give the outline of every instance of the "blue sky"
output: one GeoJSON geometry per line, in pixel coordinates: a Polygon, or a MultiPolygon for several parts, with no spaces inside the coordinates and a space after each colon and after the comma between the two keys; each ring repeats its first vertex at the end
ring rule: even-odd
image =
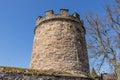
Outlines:
{"type": "Polygon", "coordinates": [[[59,13],[59,9],[64,8],[69,9],[69,13],[71,14],[74,12],[78,12],[83,20],[84,18],[84,14],[89,12],[90,11],[98,12],[100,15],[104,15],[104,5],[112,2],[112,0],[0,0],[0,66],[11,66],[18,67],[29,68],[30,59],[32,50],[32,46],[33,42],[34,34],[33,32],[35,27],[35,21],[38,16],[43,16],[45,15],[45,11],[48,10],[53,9],[55,13],[59,13]]]}

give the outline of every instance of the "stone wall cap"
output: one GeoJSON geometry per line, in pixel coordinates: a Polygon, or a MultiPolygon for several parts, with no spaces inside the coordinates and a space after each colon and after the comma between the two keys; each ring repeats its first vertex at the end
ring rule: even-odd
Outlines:
{"type": "Polygon", "coordinates": [[[79,77],[77,78],[81,77],[88,78],[88,76],[75,76],[67,72],[58,71],[50,70],[52,69],[48,70],[45,70],[41,71],[34,69],[21,68],[11,67],[4,66],[0,66],[0,72],[11,73],[13,73],[18,74],[16,73],[24,74],[37,75],[45,75],[58,76],[71,77],[79,77]]]}

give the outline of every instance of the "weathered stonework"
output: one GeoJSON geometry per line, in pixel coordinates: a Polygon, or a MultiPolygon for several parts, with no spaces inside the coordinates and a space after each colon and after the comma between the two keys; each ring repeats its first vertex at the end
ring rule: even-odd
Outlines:
{"type": "Polygon", "coordinates": [[[85,29],[84,29],[82,21],[79,19],[79,15],[76,13],[72,14],[74,15],[69,15],[68,12],[69,11],[65,9],[61,9],[61,13],[59,14],[53,14],[55,13],[51,10],[46,12],[46,15],[43,19],[40,15],[37,19],[36,22],[36,26],[34,32],[35,33],[33,47],[31,60],[30,67],[31,69],[44,70],[52,70],[57,71],[66,72],[74,76],[81,77],[88,77],[89,75],[89,68],[87,51],[86,47],[85,36],[85,29]]]}
{"type": "Polygon", "coordinates": [[[88,78],[84,77],[79,77],[71,76],[70,74],[64,73],[64,76],[63,73],[59,72],[55,72],[51,70],[52,71],[42,71],[31,69],[24,69],[20,68],[8,67],[1,67],[0,65],[0,80],[91,80],[93,79],[86,77],[88,78]]]}

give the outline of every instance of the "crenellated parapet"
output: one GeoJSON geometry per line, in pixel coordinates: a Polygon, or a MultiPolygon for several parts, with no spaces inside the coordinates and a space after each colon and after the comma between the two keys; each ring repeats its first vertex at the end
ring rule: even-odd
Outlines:
{"type": "MultiPolygon", "coordinates": [[[[36,27],[43,23],[50,21],[54,21],[58,20],[65,21],[69,21],[79,23],[81,24],[83,29],[84,29],[84,33],[85,31],[85,30],[83,26],[83,22],[84,21],[80,20],[80,15],[77,13],[76,12],[71,15],[69,14],[69,10],[67,9],[60,9],[60,14],[55,14],[53,10],[49,10],[44,13],[46,13],[45,17],[39,16],[36,21],[36,27]]],[[[35,27],[35,29],[36,29],[36,28],[35,27]]]]}
{"type": "Polygon", "coordinates": [[[81,21],[78,13],[76,13],[76,12],[71,15],[69,15],[69,10],[67,9],[60,9],[60,14],[54,14],[54,12],[55,11],[51,10],[46,11],[46,16],[45,17],[39,16],[36,21],[36,26],[40,25],[41,23],[49,20],[53,20],[56,19],[54,20],[59,19],[64,20],[62,19],[67,20],[76,21],[74,22],[82,23],[82,21],[81,21]]]}

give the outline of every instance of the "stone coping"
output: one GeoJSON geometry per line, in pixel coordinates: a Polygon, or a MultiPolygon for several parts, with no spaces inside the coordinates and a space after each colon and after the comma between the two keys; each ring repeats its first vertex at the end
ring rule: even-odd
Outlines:
{"type": "Polygon", "coordinates": [[[48,70],[41,71],[33,69],[22,68],[10,67],[4,66],[0,66],[0,72],[11,73],[16,73],[25,74],[38,75],[45,75],[58,76],[65,76],[76,77],[80,77],[78,76],[74,76],[71,74],[67,72],[62,72],[58,71],[48,70]]]}
{"type": "Polygon", "coordinates": [[[35,75],[40,76],[38,75],[51,76],[57,76],[62,77],[60,76],[69,77],[84,78],[88,78],[88,77],[74,76],[71,74],[67,72],[63,72],[51,70],[47,70],[41,71],[33,69],[22,68],[10,67],[4,66],[0,66],[0,74],[2,72],[7,73],[11,73],[20,74],[31,75],[35,75]]]}

